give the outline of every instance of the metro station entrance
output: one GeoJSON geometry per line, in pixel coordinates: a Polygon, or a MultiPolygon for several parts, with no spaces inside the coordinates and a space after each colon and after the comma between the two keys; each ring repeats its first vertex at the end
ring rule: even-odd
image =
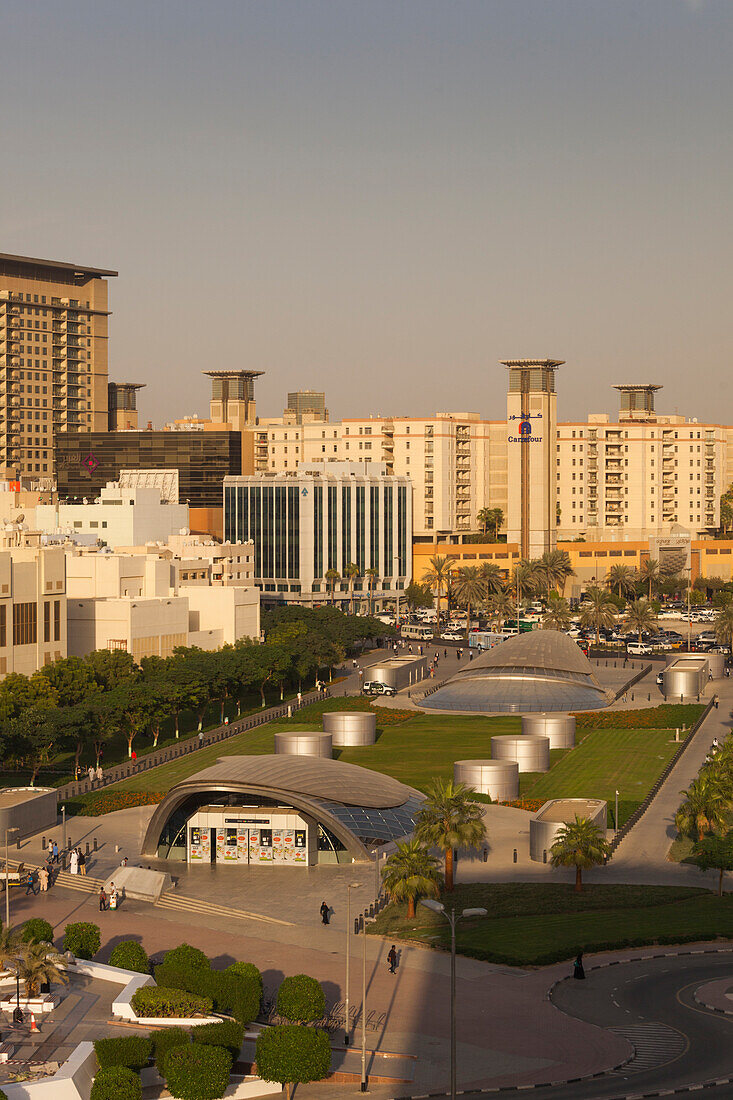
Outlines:
{"type": "Polygon", "coordinates": [[[309,824],[293,809],[279,808],[255,817],[234,816],[238,808],[202,807],[187,822],[187,863],[254,864],[308,864],[308,848],[309,824]]]}

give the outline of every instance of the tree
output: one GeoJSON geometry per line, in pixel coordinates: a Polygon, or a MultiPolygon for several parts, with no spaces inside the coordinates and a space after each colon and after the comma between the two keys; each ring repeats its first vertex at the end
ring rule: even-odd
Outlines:
{"type": "Polygon", "coordinates": [[[566,551],[556,549],[544,553],[537,563],[537,569],[538,579],[542,580],[546,588],[547,597],[549,598],[551,590],[555,589],[559,595],[563,595],[567,578],[574,575],[574,571],[569,556],[566,551]]]}
{"type": "Polygon", "coordinates": [[[494,526],[494,534],[495,542],[498,542],[498,538],[499,530],[502,526],[504,522],[504,513],[502,509],[498,507],[496,507],[490,510],[490,521],[494,526]]]}
{"type": "Polygon", "coordinates": [[[59,741],[69,743],[74,746],[74,759],[75,775],[80,765],[80,758],[84,748],[94,744],[97,732],[95,700],[99,697],[94,693],[90,698],[74,706],[66,707],[58,710],[55,716],[55,723],[59,741]]]}
{"type": "Polygon", "coordinates": [[[5,971],[17,972],[20,960],[25,949],[22,939],[22,929],[5,925],[0,928],[0,970],[5,971]]]}
{"type": "Polygon", "coordinates": [[[267,1081],[280,1083],[285,1086],[287,1100],[291,1100],[291,1085],[321,1080],[329,1074],[331,1059],[331,1048],[326,1032],[315,1028],[292,1025],[277,1025],[263,1029],[258,1036],[256,1046],[256,1060],[258,1076],[267,1081]]]}
{"type": "Polygon", "coordinates": [[[60,969],[65,960],[52,945],[44,942],[32,942],[27,945],[20,959],[19,974],[25,985],[27,995],[31,997],[37,995],[42,984],[55,982],[68,983],[68,977],[64,970],[60,969]]]}
{"type": "Polygon", "coordinates": [[[488,507],[483,507],[477,514],[477,521],[482,529],[482,533],[486,536],[487,529],[493,522],[493,510],[488,507]]]}
{"type": "Polygon", "coordinates": [[[423,577],[423,583],[428,585],[435,594],[437,605],[436,636],[440,634],[441,609],[441,600],[444,594],[447,596],[451,580],[454,561],[446,556],[434,555],[429,558],[429,569],[423,577]]]}
{"type": "Polygon", "coordinates": [[[433,596],[429,586],[419,584],[415,581],[411,581],[404,590],[404,597],[409,609],[413,610],[432,607],[434,602],[433,596]]]}
{"type": "Polygon", "coordinates": [[[105,692],[117,686],[132,682],[140,676],[140,671],[132,655],[127,650],[115,649],[99,649],[86,655],[84,661],[100,688],[105,692]]]}
{"type": "Polygon", "coordinates": [[[107,693],[110,706],[114,708],[118,717],[119,726],[123,726],[127,742],[128,758],[131,758],[134,740],[145,727],[154,708],[156,699],[154,686],[144,680],[128,686],[120,686],[107,693]]]}
{"type": "Polygon", "coordinates": [[[57,660],[38,669],[30,678],[31,685],[36,691],[38,700],[44,700],[46,704],[61,707],[70,707],[82,702],[97,689],[97,683],[91,670],[82,658],[72,656],[67,658],[57,660]]]}
{"type": "Polygon", "coordinates": [[[327,587],[330,591],[332,604],[334,600],[335,586],[340,579],[340,574],[336,569],[331,568],[326,571],[325,578],[327,585],[327,587]]]}
{"type": "Polygon", "coordinates": [[[489,614],[491,618],[496,620],[500,630],[505,620],[509,619],[515,615],[516,609],[510,596],[504,592],[499,592],[489,597],[487,602],[489,614]]]}
{"type": "Polygon", "coordinates": [[[600,827],[588,819],[576,815],[575,822],[563,824],[550,850],[552,867],[574,866],[576,871],[575,891],[579,893],[582,889],[582,870],[603,864],[612,851],[610,845],[606,840],[600,827]]]}
{"type": "Polygon", "coordinates": [[[37,704],[33,704],[20,715],[9,722],[6,727],[6,743],[11,750],[11,755],[23,761],[32,770],[29,784],[32,788],[41,766],[49,760],[50,753],[57,736],[57,726],[58,708],[37,704]]]}
{"type": "Polygon", "coordinates": [[[324,990],[317,980],[305,974],[298,974],[285,978],[279,987],[276,1000],[276,1009],[279,1015],[292,1022],[305,1024],[314,1022],[323,1018],[326,1010],[324,990]]]}
{"type": "Polygon", "coordinates": [[[369,615],[373,615],[373,595],[376,582],[380,574],[378,568],[370,567],[365,570],[365,576],[367,580],[367,584],[369,603],[369,615]]]}
{"type": "Polygon", "coordinates": [[[653,591],[660,579],[660,566],[658,560],[652,558],[643,560],[639,569],[639,579],[648,586],[648,601],[652,600],[653,591]]]}
{"type": "Polygon", "coordinates": [[[417,839],[398,844],[395,852],[388,857],[382,870],[383,883],[391,899],[407,903],[407,918],[414,919],[416,911],[416,902],[422,897],[438,897],[441,877],[438,862],[417,839]]]}
{"type": "Polygon", "coordinates": [[[454,577],[453,583],[457,599],[461,605],[467,608],[466,636],[468,640],[471,623],[471,609],[481,603],[485,593],[485,584],[477,566],[468,566],[458,570],[454,577]]]}
{"type": "Polygon", "coordinates": [[[631,602],[627,608],[624,621],[631,629],[637,632],[639,642],[641,642],[643,634],[651,632],[657,624],[658,620],[654,608],[646,599],[638,599],[631,602]]]}
{"type": "Polygon", "coordinates": [[[733,633],[733,603],[727,603],[718,613],[714,622],[714,627],[716,639],[721,643],[730,647],[732,645],[733,633]]]}
{"type": "Polygon", "coordinates": [[[484,584],[485,594],[487,598],[491,595],[502,591],[504,586],[505,578],[505,573],[499,566],[492,562],[483,562],[479,567],[479,573],[484,584]]]}
{"type": "Polygon", "coordinates": [[[535,591],[540,577],[537,562],[533,561],[522,560],[515,565],[512,577],[512,583],[516,604],[517,631],[519,629],[520,607],[524,595],[535,591]]]}
{"type": "Polygon", "coordinates": [[[593,585],[586,592],[580,608],[581,612],[580,621],[582,626],[591,628],[596,631],[596,645],[600,644],[600,629],[610,629],[616,622],[616,608],[607,591],[593,585]]]}
{"type": "Polygon", "coordinates": [[[675,825],[680,833],[701,841],[706,833],[721,829],[726,823],[731,807],[731,798],[723,789],[717,778],[704,771],[682,793],[685,797],[675,816],[675,825]]]}
{"type": "Polygon", "coordinates": [[[572,619],[570,607],[567,600],[561,597],[556,596],[550,598],[547,610],[545,612],[542,619],[542,628],[559,631],[566,631],[570,626],[572,619]]]}
{"type": "Polygon", "coordinates": [[[419,811],[415,833],[416,838],[425,845],[439,848],[444,854],[445,889],[450,892],[453,888],[453,851],[458,848],[476,848],[484,841],[486,833],[481,805],[473,799],[474,792],[463,784],[452,780],[436,779],[427,788],[427,796],[419,811]]]}
{"type": "Polygon", "coordinates": [[[718,892],[719,897],[723,895],[723,880],[724,872],[733,870],[733,830],[729,830],[724,836],[709,836],[697,841],[693,847],[692,856],[693,860],[702,871],[713,869],[719,871],[718,892]]]}
{"type": "Polygon", "coordinates": [[[637,577],[636,571],[629,566],[617,564],[611,567],[606,578],[606,584],[612,590],[616,590],[619,597],[633,591],[636,583],[637,577]]]}
{"type": "Polygon", "coordinates": [[[356,578],[360,576],[360,571],[358,565],[350,561],[346,566],[344,574],[348,581],[349,595],[350,614],[354,615],[354,588],[356,578]]]}

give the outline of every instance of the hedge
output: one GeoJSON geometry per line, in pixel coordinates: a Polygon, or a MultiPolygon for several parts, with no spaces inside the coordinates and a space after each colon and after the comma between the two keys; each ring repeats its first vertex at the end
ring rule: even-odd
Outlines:
{"type": "Polygon", "coordinates": [[[150,1059],[153,1048],[153,1041],[146,1036],[132,1036],[103,1038],[94,1042],[95,1051],[100,1069],[116,1066],[121,1066],[138,1070],[146,1066],[150,1059]]]}
{"type": "Polygon", "coordinates": [[[257,967],[252,963],[241,961],[237,961],[226,968],[226,972],[234,973],[252,981],[258,986],[261,1000],[263,993],[263,981],[261,973],[257,967]]]}
{"type": "Polygon", "coordinates": [[[211,966],[209,958],[201,950],[184,943],[167,952],[163,959],[163,963],[171,966],[194,970],[209,970],[211,966]]]}
{"type": "Polygon", "coordinates": [[[54,935],[54,931],[52,925],[46,920],[42,918],[31,918],[24,924],[22,932],[22,942],[27,943],[36,942],[53,943],[54,935]]]}
{"type": "Polygon", "coordinates": [[[127,970],[147,974],[151,973],[148,956],[141,944],[133,940],[126,940],[117,944],[111,952],[109,961],[110,965],[127,970]]]}
{"type": "Polygon", "coordinates": [[[169,1051],[176,1047],[189,1045],[191,1041],[189,1033],[181,1027],[165,1027],[153,1033],[154,1056],[156,1067],[160,1076],[164,1078],[164,1061],[169,1051]]]}
{"type": "Polygon", "coordinates": [[[278,1025],[261,1030],[256,1046],[256,1062],[258,1076],[267,1081],[281,1084],[306,1083],[324,1079],[330,1071],[331,1049],[327,1035],[324,1031],[299,1025],[278,1025]]]}
{"type": "Polygon", "coordinates": [[[244,1037],[244,1025],[235,1020],[221,1020],[220,1022],[200,1025],[193,1028],[191,1035],[194,1043],[204,1043],[210,1045],[223,1047],[229,1050],[236,1061],[240,1053],[244,1037]]]}
{"type": "Polygon", "coordinates": [[[220,1047],[196,1043],[186,1047],[178,1046],[170,1051],[164,1061],[165,1076],[167,1087],[172,1095],[180,1100],[215,1100],[223,1095],[228,1085],[233,1060],[230,1051],[220,1047]]]}
{"type": "Polygon", "coordinates": [[[141,1100],[142,1094],[142,1088],[139,1076],[131,1070],[122,1066],[114,1066],[98,1071],[91,1088],[90,1100],[141,1100]]]}
{"type": "Polygon", "coordinates": [[[190,969],[180,963],[169,963],[167,955],[164,962],[155,968],[154,975],[156,983],[160,988],[186,991],[191,994],[209,998],[218,1012],[232,1014],[241,1024],[247,1024],[256,1018],[259,1012],[261,999],[261,979],[257,971],[257,979],[229,970],[222,971],[199,968],[190,969]]]}
{"type": "Polygon", "coordinates": [[[92,959],[100,947],[101,940],[99,926],[89,922],[78,922],[66,925],[63,945],[63,949],[72,953],[75,957],[87,960],[92,959]]]}
{"type": "Polygon", "coordinates": [[[278,1014],[285,1019],[298,1023],[309,1023],[323,1018],[325,1014],[325,995],[321,986],[315,979],[304,974],[298,974],[284,979],[278,990],[276,1002],[276,1009],[278,1014]]]}
{"type": "Polygon", "coordinates": [[[132,997],[132,1006],[137,1015],[142,1017],[187,1018],[199,1015],[210,1015],[213,1008],[210,998],[198,996],[181,990],[144,986],[137,990],[132,997]]]}

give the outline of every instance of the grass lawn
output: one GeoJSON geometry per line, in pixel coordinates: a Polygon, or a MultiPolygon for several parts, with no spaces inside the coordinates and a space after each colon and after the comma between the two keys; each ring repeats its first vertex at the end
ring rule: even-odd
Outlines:
{"type": "MultiPolygon", "coordinates": [[[[514,965],[541,965],[572,957],[580,950],[591,951],[656,943],[686,942],[733,935],[733,895],[720,898],[706,891],[690,888],[587,884],[578,895],[570,884],[461,884],[444,901],[459,908],[478,906],[488,908],[488,917],[459,923],[457,933],[457,949],[463,955],[514,965]]],[[[422,941],[429,945],[449,947],[449,936],[447,922],[419,906],[416,919],[408,922],[405,906],[390,905],[368,930],[391,937],[422,941]]]]}

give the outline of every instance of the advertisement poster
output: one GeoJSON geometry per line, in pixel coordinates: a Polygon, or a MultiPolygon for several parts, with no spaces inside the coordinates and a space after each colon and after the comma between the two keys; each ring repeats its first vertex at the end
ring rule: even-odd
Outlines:
{"type": "Polygon", "coordinates": [[[273,829],[261,829],[259,832],[260,843],[259,854],[259,862],[273,862],[273,829]]]}
{"type": "Polygon", "coordinates": [[[294,862],[303,864],[307,863],[306,830],[295,830],[294,835],[294,862]]]}
{"type": "Polygon", "coordinates": [[[239,827],[237,831],[237,862],[248,862],[248,832],[246,828],[239,827]]]}
{"type": "Polygon", "coordinates": [[[211,862],[211,853],[210,828],[205,828],[201,830],[201,844],[202,860],[206,862],[211,862]]]}
{"type": "Polygon", "coordinates": [[[283,832],[279,829],[275,828],[272,833],[273,851],[273,857],[274,861],[281,862],[286,858],[283,843],[283,832]]]}
{"type": "Polygon", "coordinates": [[[226,828],[226,835],[224,857],[225,861],[232,862],[236,862],[237,858],[237,832],[236,828],[226,828]]]}
{"type": "Polygon", "coordinates": [[[216,838],[216,857],[217,861],[223,861],[225,857],[226,838],[223,830],[217,829],[216,838]]]}
{"type": "Polygon", "coordinates": [[[202,832],[200,828],[192,827],[189,831],[189,858],[190,862],[199,861],[203,861],[204,858],[202,846],[202,832]]]}

